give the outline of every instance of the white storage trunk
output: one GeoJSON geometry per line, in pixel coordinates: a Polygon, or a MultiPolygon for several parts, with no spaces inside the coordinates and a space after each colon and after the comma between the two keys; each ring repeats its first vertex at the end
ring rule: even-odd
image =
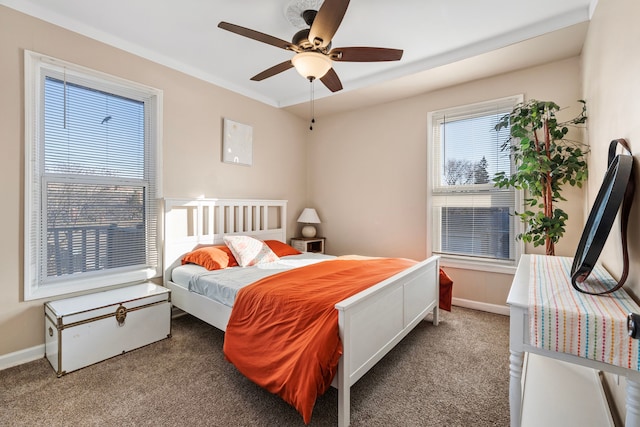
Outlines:
{"type": "Polygon", "coordinates": [[[145,283],[137,285],[70,298],[45,303],[45,348],[46,356],[59,377],[67,373],[171,336],[171,313],[170,290],[152,283],[145,283]]]}

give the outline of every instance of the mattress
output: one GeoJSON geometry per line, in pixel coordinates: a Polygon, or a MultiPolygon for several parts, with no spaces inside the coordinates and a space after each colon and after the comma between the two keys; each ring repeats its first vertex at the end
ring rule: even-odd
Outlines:
{"type": "Polygon", "coordinates": [[[198,265],[188,264],[177,267],[171,271],[171,282],[184,287],[190,291],[200,294],[232,308],[239,289],[263,278],[285,271],[336,258],[329,255],[308,252],[300,254],[281,257],[279,261],[248,267],[233,267],[210,271],[198,265]]]}

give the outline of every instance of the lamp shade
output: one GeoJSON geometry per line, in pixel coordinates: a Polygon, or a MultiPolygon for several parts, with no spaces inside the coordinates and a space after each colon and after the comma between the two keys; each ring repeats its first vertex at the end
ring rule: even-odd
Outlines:
{"type": "Polygon", "coordinates": [[[308,79],[318,79],[324,76],[328,72],[332,65],[330,58],[323,54],[315,52],[299,52],[290,60],[300,75],[308,79]]]}
{"type": "Polygon", "coordinates": [[[305,208],[299,217],[298,216],[297,222],[302,223],[312,224],[316,224],[321,223],[321,222],[315,209],[313,208],[305,208]]]}

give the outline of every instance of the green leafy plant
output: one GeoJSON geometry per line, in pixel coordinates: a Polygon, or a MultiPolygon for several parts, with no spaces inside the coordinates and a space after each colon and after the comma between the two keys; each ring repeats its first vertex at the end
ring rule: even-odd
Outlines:
{"type": "Polygon", "coordinates": [[[567,184],[580,187],[587,178],[586,154],[589,148],[583,143],[566,139],[569,127],[583,125],[587,120],[585,100],[579,100],[583,107],[580,114],[568,121],[558,122],[555,115],[561,108],[553,102],[530,100],[516,106],[510,113],[502,117],[495,127],[496,132],[510,126],[510,136],[500,148],[504,151],[509,151],[515,164],[515,170],[511,175],[500,171],[493,177],[494,185],[500,188],[509,187],[525,190],[525,211],[516,213],[525,225],[525,231],[516,237],[535,246],[545,245],[547,255],[555,255],[555,245],[564,234],[568,214],[553,204],[564,199],[561,194],[562,187],[567,184]]]}

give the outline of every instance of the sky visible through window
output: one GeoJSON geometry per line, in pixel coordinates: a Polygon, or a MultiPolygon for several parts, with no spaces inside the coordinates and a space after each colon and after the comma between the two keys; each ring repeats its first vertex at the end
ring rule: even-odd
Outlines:
{"type": "Polygon", "coordinates": [[[47,77],[45,83],[45,173],[63,173],[106,176],[133,179],[144,179],[144,151],[145,147],[144,128],[144,102],[134,100],[103,92],[53,78],[47,77]]]}
{"type": "Polygon", "coordinates": [[[486,167],[490,182],[497,172],[503,171],[509,173],[510,169],[509,152],[501,152],[500,148],[509,136],[509,128],[504,128],[497,132],[494,128],[501,115],[490,114],[486,116],[447,121],[441,125],[441,135],[443,139],[442,150],[442,182],[446,184],[445,173],[448,162],[452,160],[467,161],[477,165],[484,157],[486,161],[486,167]]]}

